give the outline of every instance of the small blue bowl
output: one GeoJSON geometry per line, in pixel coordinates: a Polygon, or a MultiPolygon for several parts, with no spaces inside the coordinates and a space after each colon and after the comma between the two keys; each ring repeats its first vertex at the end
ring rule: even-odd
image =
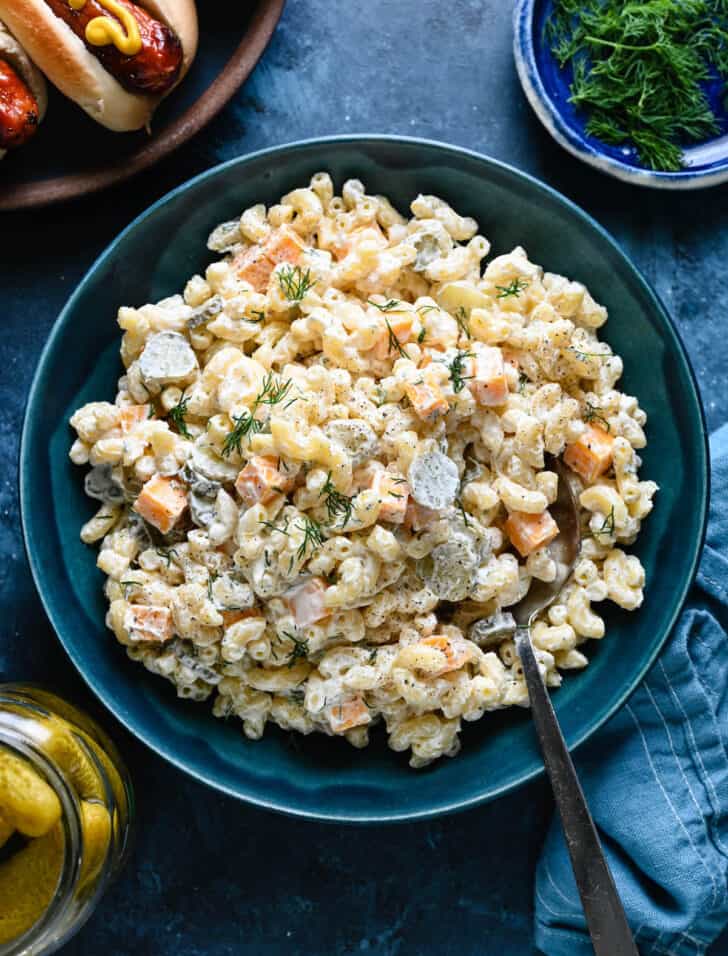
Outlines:
{"type": "Polygon", "coordinates": [[[583,742],[622,704],[652,663],[675,621],[694,576],[704,534],[708,494],[706,438],[701,407],[688,359],[671,321],[650,287],[609,235],[584,212],[556,192],[523,173],[475,153],[421,140],[366,136],[315,140],[264,151],[220,165],[174,190],[134,221],[97,260],[63,309],[44,350],[30,391],[20,452],[20,496],[26,547],[35,581],[49,618],[72,660],[95,693],[132,732],[179,768],[227,793],[265,807],[307,817],[336,821],[379,822],[429,817],[469,807],[510,791],[544,769],[529,716],[524,710],[492,714],[464,727],[462,753],[420,772],[408,769],[406,756],[388,750],[380,727],[370,748],[360,752],[339,739],[287,734],[271,726],[261,741],[246,740],[237,722],[214,719],[208,705],[178,700],[171,685],[131,662],[104,623],[103,575],[95,567],[96,551],[79,542],[79,528],[95,510],[83,492],[83,469],[69,463],[70,413],[90,399],[114,399],[118,374],[120,334],[115,318],[119,305],[155,301],[181,289],[189,275],[203,271],[210,258],[204,242],[211,228],[256,202],[270,204],[320,170],[329,170],[339,188],[346,177],[360,177],[371,192],[387,194],[403,212],[418,192],[441,195],[462,213],[475,216],[497,255],[523,243],[534,261],[585,283],[610,312],[605,338],[625,360],[624,389],[637,395],[649,416],[649,445],[644,451],[644,475],[657,481],[662,489],[635,549],[646,567],[648,584],[642,611],[630,615],[614,607],[607,612],[608,638],[588,644],[590,667],[567,678],[552,698],[569,746],[583,742]]]}
{"type": "Polygon", "coordinates": [[[569,103],[571,70],[560,68],[544,38],[544,28],[553,9],[553,0],[517,0],[514,13],[514,55],[520,82],[534,111],[552,137],[573,155],[603,172],[633,184],[671,190],[686,190],[713,186],[728,180],[728,116],[723,101],[725,90],[723,83],[715,83],[706,91],[721,125],[721,135],[704,142],[683,148],[683,169],[675,172],[654,171],[641,165],[635,149],[630,146],[614,147],[586,134],[586,115],[569,103]]]}

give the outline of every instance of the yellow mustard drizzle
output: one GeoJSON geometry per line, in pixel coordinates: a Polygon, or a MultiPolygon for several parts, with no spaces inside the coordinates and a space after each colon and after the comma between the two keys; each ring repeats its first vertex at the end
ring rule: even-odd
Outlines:
{"type": "MultiPolygon", "coordinates": [[[[94,46],[103,46],[112,44],[122,53],[129,56],[137,55],[142,47],[142,41],[138,25],[134,17],[128,10],[115,0],[98,0],[99,4],[119,19],[115,20],[110,17],[96,17],[87,24],[85,33],[87,41],[94,46]]],[[[79,10],[85,6],[87,0],[67,0],[73,10],[79,10]]]]}

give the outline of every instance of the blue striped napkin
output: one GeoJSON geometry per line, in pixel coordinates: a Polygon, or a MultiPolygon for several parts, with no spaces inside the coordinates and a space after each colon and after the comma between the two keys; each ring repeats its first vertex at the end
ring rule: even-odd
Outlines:
{"type": "MultiPolygon", "coordinates": [[[[728,424],[711,436],[712,496],[707,540],[695,585],[673,635],[647,677],[627,703],[575,757],[579,774],[642,956],[702,956],[728,921],[728,424]]],[[[553,819],[537,870],[535,893],[535,943],[548,956],[589,956],[593,953],[558,818],[553,819]]]]}

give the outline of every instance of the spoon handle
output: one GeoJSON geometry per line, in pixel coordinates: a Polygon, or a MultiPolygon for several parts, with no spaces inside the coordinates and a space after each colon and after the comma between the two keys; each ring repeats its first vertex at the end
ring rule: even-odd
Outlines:
{"type": "Polygon", "coordinates": [[[546,768],[559,812],[576,882],[596,956],[639,956],[618,892],[604,855],[598,835],[536,660],[528,627],[520,627],[516,633],[516,644],[523,668],[529,694],[532,714],[546,768]]]}

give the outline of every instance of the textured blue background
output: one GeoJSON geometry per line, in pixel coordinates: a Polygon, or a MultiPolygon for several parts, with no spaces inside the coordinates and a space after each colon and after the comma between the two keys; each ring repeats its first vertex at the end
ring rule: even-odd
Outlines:
{"type": "MultiPolygon", "coordinates": [[[[240,805],[185,778],[124,733],[92,699],[64,656],[40,608],[23,553],[17,505],[17,451],[24,405],[32,373],[48,330],[74,286],[96,256],[135,215],[170,188],[211,165],[253,149],[310,136],[348,132],[401,133],[436,138],[480,150],[537,175],[586,208],[616,236],[655,285],[677,321],[697,369],[711,429],[728,418],[723,311],[728,300],[728,187],[687,195],[652,194],[605,179],[559,150],[542,131],[520,92],[511,57],[510,4],[504,0],[290,0],[277,33],[251,79],[210,128],[163,165],[116,192],[52,211],[4,217],[0,232],[0,677],[48,682],[95,713],[115,734],[131,767],[139,798],[139,832],[133,860],[80,935],[63,950],[70,956],[281,954],[323,956],[362,953],[380,956],[477,956],[494,953],[521,956],[532,953],[531,904],[533,870],[551,811],[548,789],[542,781],[479,810],[430,824],[353,830],[294,821],[240,805]]],[[[728,934],[713,952],[728,955],[728,934]]]]}

